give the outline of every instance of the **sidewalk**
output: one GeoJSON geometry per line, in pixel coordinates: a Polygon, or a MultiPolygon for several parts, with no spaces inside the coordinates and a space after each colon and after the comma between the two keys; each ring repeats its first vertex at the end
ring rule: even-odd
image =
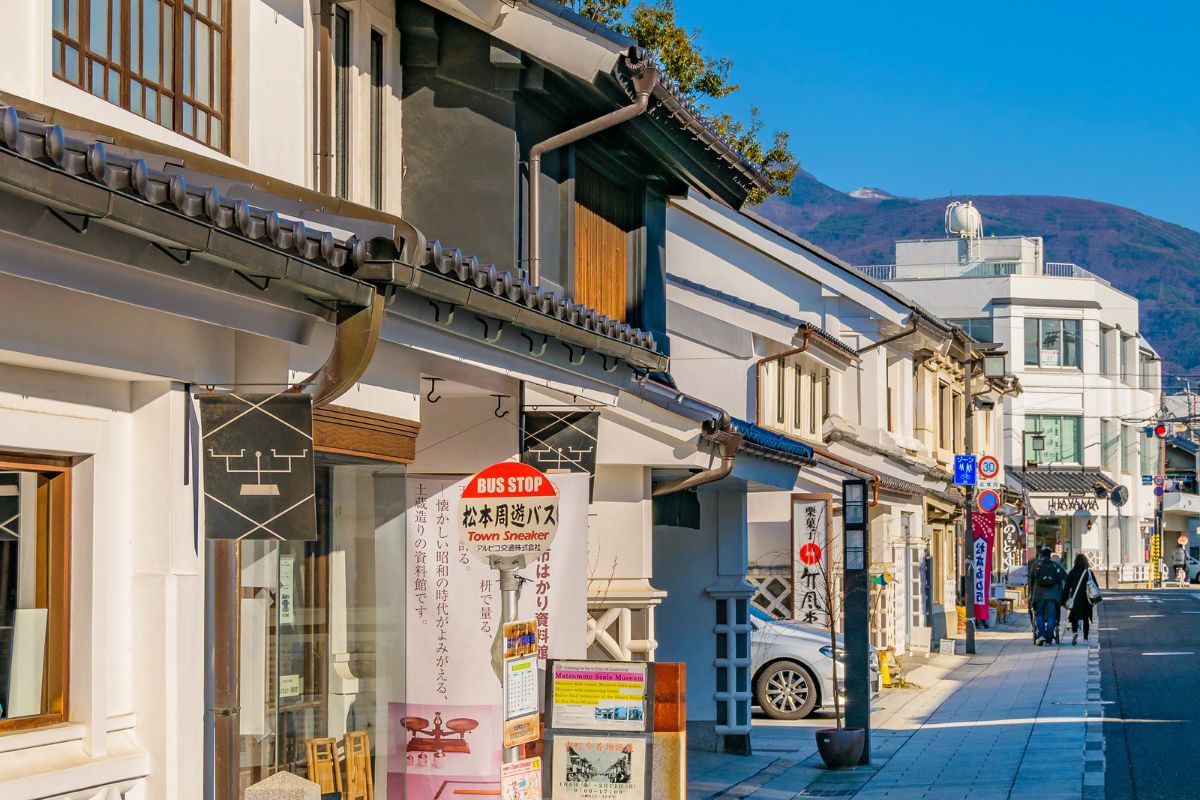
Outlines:
{"type": "Polygon", "coordinates": [[[935,656],[905,677],[919,689],[885,690],[872,709],[872,765],[844,771],[826,771],[816,752],[814,729],[831,726],[833,718],[784,725],[756,717],[752,739],[753,757],[689,752],[688,797],[694,800],[748,798],[767,800],[824,797],[900,800],[1001,800],[1034,796],[1040,800],[1103,799],[1103,739],[1100,716],[1098,645],[1034,647],[1026,619],[1008,626],[978,633],[975,656],[935,656]]]}

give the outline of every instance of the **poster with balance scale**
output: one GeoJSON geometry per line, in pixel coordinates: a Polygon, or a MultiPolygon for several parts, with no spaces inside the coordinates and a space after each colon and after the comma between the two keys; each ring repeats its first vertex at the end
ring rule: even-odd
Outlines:
{"type": "MultiPolygon", "coordinates": [[[[428,800],[466,796],[500,796],[504,690],[491,661],[501,621],[499,575],[479,562],[462,544],[455,515],[466,478],[413,476],[407,478],[406,540],[408,569],[403,590],[406,611],[405,702],[387,702],[387,759],[377,783],[378,796],[394,800],[428,800]]],[[[550,476],[559,491],[559,529],[547,555],[519,572],[525,579],[517,616],[538,623],[539,657],[580,658],[585,655],[586,616],[588,475],[567,474],[550,476]]]]}

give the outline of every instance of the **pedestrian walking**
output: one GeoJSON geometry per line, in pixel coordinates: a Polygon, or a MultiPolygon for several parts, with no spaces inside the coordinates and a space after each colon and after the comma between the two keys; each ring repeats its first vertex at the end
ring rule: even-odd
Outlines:
{"type": "Polygon", "coordinates": [[[1098,587],[1086,556],[1080,552],[1076,557],[1072,568],[1067,577],[1066,586],[1066,604],[1068,608],[1068,620],[1071,624],[1072,636],[1072,645],[1078,644],[1079,626],[1082,621],[1084,642],[1088,642],[1094,606],[1092,597],[1098,597],[1098,587]]]}
{"type": "Polygon", "coordinates": [[[1051,548],[1042,548],[1041,556],[1029,571],[1029,585],[1035,613],[1036,633],[1035,643],[1040,647],[1055,639],[1060,613],[1059,609],[1064,597],[1066,587],[1067,573],[1059,563],[1051,559],[1051,548]]]}
{"type": "Polygon", "coordinates": [[[1187,564],[1188,554],[1185,545],[1178,545],[1175,549],[1173,556],[1174,577],[1176,582],[1179,586],[1184,586],[1187,582],[1187,564]]]}

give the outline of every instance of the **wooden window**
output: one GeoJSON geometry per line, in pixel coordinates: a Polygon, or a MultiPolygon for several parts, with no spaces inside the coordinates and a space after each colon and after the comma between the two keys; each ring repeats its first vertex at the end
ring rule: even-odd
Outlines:
{"type": "Polygon", "coordinates": [[[803,423],[803,408],[802,404],[803,392],[803,371],[801,366],[798,362],[793,368],[794,371],[793,424],[795,428],[800,429],[803,423]]]}
{"type": "Polygon", "coordinates": [[[369,129],[370,133],[370,156],[371,204],[378,209],[382,209],[383,203],[384,98],[384,36],[372,28],[370,35],[371,88],[369,129]]]}
{"type": "Polygon", "coordinates": [[[775,400],[776,422],[782,427],[785,423],[786,385],[786,366],[783,361],[779,361],[776,372],[775,389],[776,395],[775,400]]]}
{"type": "MultiPolygon", "coordinates": [[[[575,169],[575,226],[573,296],[575,302],[590,307],[614,320],[627,321],[629,301],[628,289],[631,235],[640,224],[640,207],[633,193],[624,190],[578,160],[575,169]]],[[[780,421],[783,413],[780,406],[780,421]]]]}
{"type": "Polygon", "coordinates": [[[229,32],[230,0],[53,0],[52,69],[55,76],[145,118],[219,150],[228,150],[230,45],[229,32]]]}
{"type": "Polygon", "coordinates": [[[350,78],[351,38],[350,12],[340,6],[334,8],[334,77],[335,175],[335,192],[339,197],[347,198],[349,191],[350,151],[349,145],[350,133],[350,100],[351,82],[350,78]]]}
{"type": "Polygon", "coordinates": [[[818,420],[820,416],[818,412],[819,406],[819,399],[820,379],[817,371],[812,371],[809,376],[809,399],[808,426],[809,434],[814,437],[818,434],[818,420]]]}
{"type": "Polygon", "coordinates": [[[0,455],[0,733],[61,723],[67,719],[69,578],[69,519],[70,471],[65,460],[0,455]]]}

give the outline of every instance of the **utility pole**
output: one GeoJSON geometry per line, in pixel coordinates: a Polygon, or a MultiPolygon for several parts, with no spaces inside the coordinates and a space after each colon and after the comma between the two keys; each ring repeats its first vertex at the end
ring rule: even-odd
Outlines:
{"type": "MultiPolygon", "coordinates": [[[[975,503],[976,486],[973,481],[966,489],[965,529],[963,539],[963,561],[966,579],[963,601],[966,610],[965,619],[966,653],[973,655],[976,651],[973,593],[974,589],[974,552],[973,511],[975,503]]],[[[964,394],[965,414],[964,449],[968,455],[974,454],[974,421],[973,380],[975,361],[969,355],[966,361],[966,374],[964,394]]]]}

